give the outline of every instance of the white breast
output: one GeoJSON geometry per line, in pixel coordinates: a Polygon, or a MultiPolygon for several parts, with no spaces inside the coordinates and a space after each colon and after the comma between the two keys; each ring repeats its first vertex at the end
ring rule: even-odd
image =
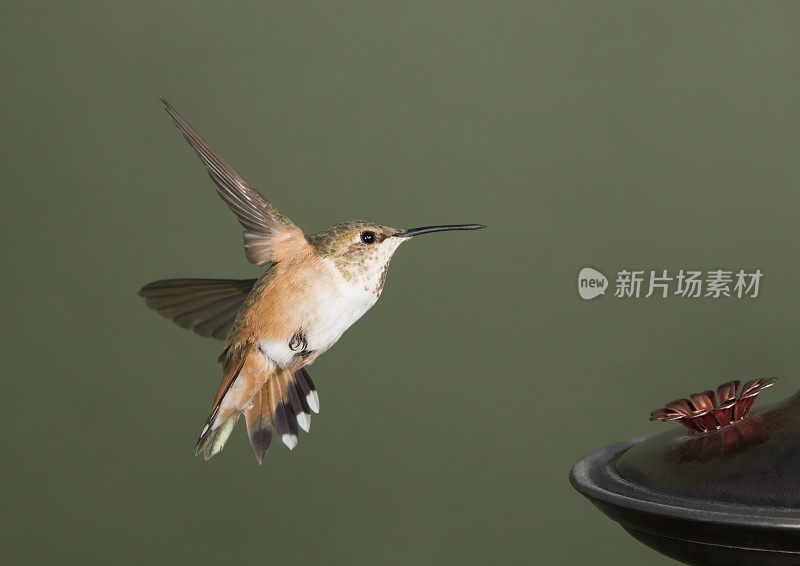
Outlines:
{"type": "Polygon", "coordinates": [[[360,318],[375,304],[379,295],[367,289],[362,285],[346,280],[332,262],[328,262],[328,267],[332,270],[334,283],[329,292],[319,302],[315,319],[307,331],[308,349],[320,353],[330,348],[341,336],[346,330],[360,318]]]}
{"type": "MultiPolygon", "coordinates": [[[[346,280],[332,263],[327,266],[331,271],[331,277],[325,278],[326,284],[316,286],[309,293],[303,305],[296,305],[304,311],[301,316],[303,323],[297,330],[303,332],[306,340],[305,349],[320,354],[330,348],[348,328],[369,310],[377,302],[378,295],[365,289],[363,285],[356,285],[346,280]]],[[[259,349],[264,357],[281,367],[287,367],[299,352],[289,347],[290,337],[285,339],[259,340],[259,349]]]]}
{"type": "MultiPolygon", "coordinates": [[[[333,259],[325,258],[322,263],[328,271],[327,277],[320,276],[308,293],[307,298],[302,305],[295,306],[303,312],[300,317],[303,321],[300,328],[306,339],[306,350],[321,354],[333,346],[347,329],[359,319],[375,304],[381,293],[387,268],[392,255],[402,241],[401,239],[392,239],[386,241],[376,250],[372,260],[355,266],[344,275],[333,259]]],[[[298,353],[289,347],[289,339],[283,340],[262,340],[259,345],[262,354],[283,368],[289,365],[298,353]]]]}

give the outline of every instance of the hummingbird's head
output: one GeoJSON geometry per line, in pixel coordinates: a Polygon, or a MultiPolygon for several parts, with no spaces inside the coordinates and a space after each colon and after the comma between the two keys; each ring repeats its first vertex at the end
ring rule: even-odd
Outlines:
{"type": "Polygon", "coordinates": [[[429,226],[404,230],[381,225],[368,221],[349,221],[336,224],[321,232],[312,235],[307,238],[318,254],[331,260],[347,280],[363,286],[377,295],[381,292],[391,258],[399,245],[414,236],[427,233],[450,230],[472,230],[486,227],[478,224],[429,226]]]}

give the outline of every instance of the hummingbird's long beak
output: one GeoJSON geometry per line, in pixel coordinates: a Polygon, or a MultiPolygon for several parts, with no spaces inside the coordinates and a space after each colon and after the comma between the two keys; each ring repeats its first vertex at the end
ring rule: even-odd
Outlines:
{"type": "Polygon", "coordinates": [[[454,230],[473,230],[485,228],[487,227],[485,225],[477,224],[464,224],[460,225],[446,225],[428,226],[408,229],[396,233],[392,236],[405,238],[427,233],[454,230]]]}

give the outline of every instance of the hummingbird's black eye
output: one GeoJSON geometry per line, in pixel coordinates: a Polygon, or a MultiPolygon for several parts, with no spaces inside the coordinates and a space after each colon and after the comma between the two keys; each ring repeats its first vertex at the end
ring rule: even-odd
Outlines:
{"type": "Polygon", "coordinates": [[[376,239],[376,234],[372,231],[365,231],[361,233],[360,238],[362,242],[369,245],[370,244],[374,243],[376,239]]]}

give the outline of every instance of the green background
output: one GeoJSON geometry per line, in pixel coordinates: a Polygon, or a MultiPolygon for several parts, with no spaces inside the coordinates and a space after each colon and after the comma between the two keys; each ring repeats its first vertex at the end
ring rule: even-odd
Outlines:
{"type": "Polygon", "coordinates": [[[632,540],[568,485],[568,471],[579,456],[612,442],[669,427],[647,422],[648,412],[669,400],[738,377],[779,375],[781,381],[760,403],[784,398],[798,387],[796,353],[800,262],[796,259],[800,132],[798,5],[770,3],[296,2],[78,2],[2,5],[2,221],[3,489],[0,562],[7,563],[139,564],[170,561],[197,564],[291,564],[672,563],[632,540]],[[259,468],[240,424],[223,453],[206,464],[191,453],[221,375],[215,361],[222,344],[182,330],[148,310],[135,292],[144,282],[167,277],[252,277],[259,271],[244,260],[239,226],[217,197],[201,165],[161,110],[156,97],[165,96],[262,192],[309,233],[346,218],[368,218],[393,226],[482,221],[489,230],[426,236],[404,246],[395,256],[383,297],[312,369],[323,409],[293,453],[276,443],[259,468]],[[612,277],[619,269],[761,269],[764,273],[759,299],[579,299],[575,275],[588,264],[612,277]]]}

